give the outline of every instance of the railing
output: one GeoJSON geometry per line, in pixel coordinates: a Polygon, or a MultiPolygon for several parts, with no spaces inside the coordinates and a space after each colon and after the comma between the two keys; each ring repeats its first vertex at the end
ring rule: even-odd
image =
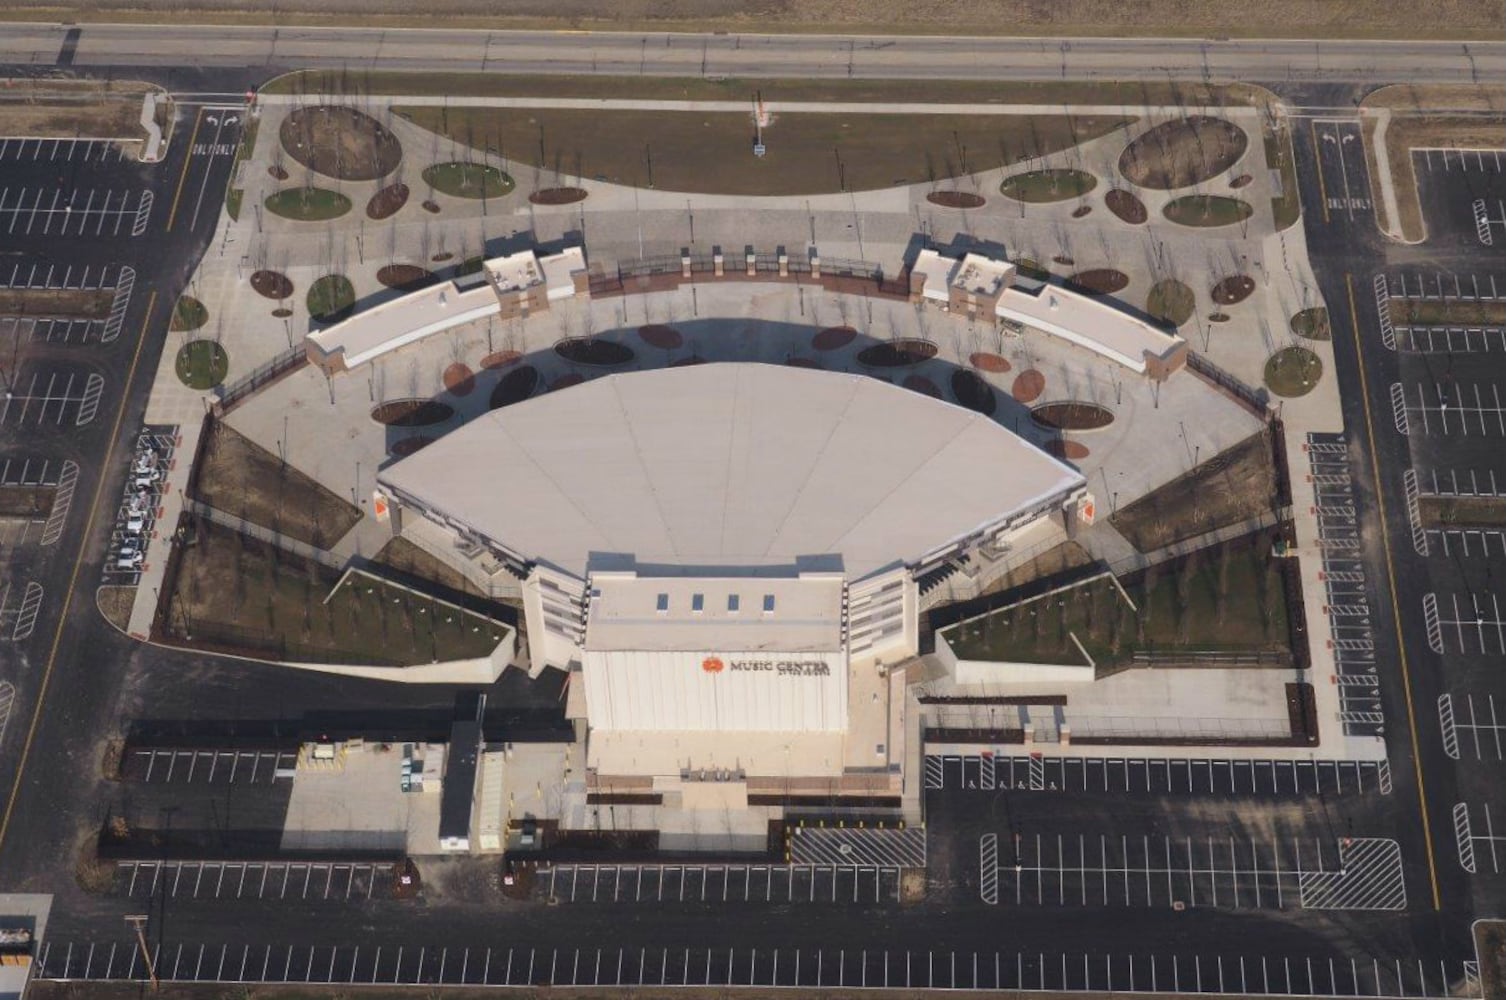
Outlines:
{"type": "Polygon", "coordinates": [[[304,347],[298,346],[279,354],[241,378],[221,388],[215,405],[216,413],[222,415],[267,385],[294,371],[298,370],[309,362],[304,347]]]}
{"type": "Polygon", "coordinates": [[[1188,351],[1187,367],[1190,371],[1207,381],[1224,390],[1262,419],[1271,420],[1271,415],[1268,405],[1268,394],[1263,390],[1257,390],[1215,364],[1197,352],[1188,351]]]}

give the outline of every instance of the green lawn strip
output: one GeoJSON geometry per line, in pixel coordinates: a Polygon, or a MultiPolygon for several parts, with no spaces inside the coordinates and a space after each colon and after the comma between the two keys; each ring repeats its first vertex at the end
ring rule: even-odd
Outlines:
{"type": "Polygon", "coordinates": [[[887,102],[1029,104],[1117,104],[1135,108],[1150,105],[1248,105],[1262,100],[1261,90],[1242,85],[1222,86],[1160,82],[993,82],[954,80],[831,79],[825,80],[678,77],[668,76],[552,76],[479,73],[346,72],[309,70],[276,77],[260,90],[272,94],[601,98],[750,102],[756,92],[768,101],[883,103],[887,102]]]}
{"type": "Polygon", "coordinates": [[[472,163],[450,162],[428,166],[422,171],[423,181],[439,193],[455,197],[472,199],[493,198],[509,194],[515,187],[515,183],[511,177],[494,166],[472,163]]]}
{"type": "Polygon", "coordinates": [[[244,193],[243,189],[234,186],[242,163],[253,154],[259,128],[260,116],[248,116],[242,135],[241,141],[238,145],[230,174],[230,185],[227,189],[226,198],[226,208],[232,220],[238,221],[244,193]]]}
{"type": "Polygon", "coordinates": [[[542,186],[567,186],[582,178],[683,192],[764,195],[807,195],[929,182],[1023,162],[1109,133],[1134,120],[1127,116],[780,113],[762,135],[766,155],[754,157],[751,115],[743,112],[650,111],[573,109],[447,108],[398,105],[394,111],[415,124],[462,144],[549,172],[542,186]]]}
{"type": "Polygon", "coordinates": [[[1176,653],[1181,651],[1274,652],[1289,650],[1285,599],[1278,564],[1270,554],[1268,538],[1251,536],[1127,577],[1122,583],[1138,611],[1125,602],[1111,580],[1104,579],[1001,611],[942,632],[959,658],[1011,662],[1082,662],[1073,635],[1100,667],[1128,661],[1137,653],[1176,653]]]}
{"type": "Polygon", "coordinates": [[[349,212],[352,206],[351,200],[343,194],[328,189],[299,187],[278,191],[266,198],[265,207],[273,214],[296,221],[326,221],[340,217],[349,212]]]}
{"type": "Polygon", "coordinates": [[[183,346],[179,351],[175,360],[175,371],[180,380],[189,388],[202,391],[221,385],[228,371],[228,355],[222,346],[211,340],[194,340],[183,346]]]}
{"type": "Polygon", "coordinates": [[[306,295],[306,304],[311,317],[320,321],[328,321],[340,318],[352,308],[355,300],[354,286],[344,275],[326,275],[316,280],[310,287],[306,295]]]}
{"type": "Polygon", "coordinates": [[[1188,227],[1209,228],[1231,225],[1248,219],[1253,213],[1253,207],[1242,200],[1219,195],[1186,195],[1172,201],[1165,206],[1163,213],[1168,220],[1188,227]]]}
{"type": "Polygon", "coordinates": [[[1264,374],[1265,385],[1276,395],[1288,398],[1298,397],[1310,392],[1322,376],[1322,362],[1315,353],[1305,348],[1295,346],[1282,349],[1271,356],[1266,363],[1264,374]]]}
{"type": "Polygon", "coordinates": [[[1156,283],[1150,290],[1147,297],[1146,312],[1153,317],[1176,326],[1180,326],[1191,318],[1195,310],[1195,294],[1191,288],[1184,283],[1175,279],[1165,279],[1156,283]]]}
{"type": "Polygon", "coordinates": [[[1090,173],[1073,169],[1047,169],[1011,176],[1002,181],[1000,190],[1005,196],[1028,203],[1044,203],[1062,201],[1078,198],[1092,190],[1097,185],[1097,179],[1090,173]]]}
{"type": "Polygon", "coordinates": [[[175,332],[184,332],[196,330],[204,326],[208,318],[207,309],[201,301],[188,295],[182,295],[175,305],[169,329],[175,332]]]}

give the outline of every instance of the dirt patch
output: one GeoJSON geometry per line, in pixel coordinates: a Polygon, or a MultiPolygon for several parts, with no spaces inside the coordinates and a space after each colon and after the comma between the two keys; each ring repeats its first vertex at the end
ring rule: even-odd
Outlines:
{"type": "Polygon", "coordinates": [[[1022,162],[1107,134],[1134,119],[1091,115],[965,115],[782,113],[764,134],[766,156],[751,156],[748,112],[647,111],[546,108],[429,107],[399,106],[394,111],[422,127],[478,149],[505,149],[510,159],[551,172],[562,181],[581,177],[664,191],[765,195],[805,195],[888,188],[900,183],[930,183],[1022,162]]]}
{"type": "Polygon", "coordinates": [[[997,354],[989,352],[973,352],[969,358],[969,363],[978,370],[994,374],[1003,374],[1011,370],[1011,365],[1008,360],[997,354]]]}
{"type": "Polygon", "coordinates": [[[1079,219],[1091,214],[1094,208],[1090,205],[1080,205],[1072,211],[1072,218],[1079,219]]]}
{"type": "Polygon", "coordinates": [[[964,369],[953,372],[950,383],[953,396],[959,404],[987,416],[991,416],[997,408],[997,398],[992,387],[974,372],[964,369]]]}
{"type": "Polygon", "coordinates": [[[378,281],[386,287],[404,291],[413,291],[427,286],[433,283],[435,279],[433,274],[425,268],[410,264],[389,264],[380,268],[376,275],[378,281]]]}
{"type": "Polygon", "coordinates": [[[389,452],[392,456],[400,458],[409,456],[416,453],[431,444],[438,439],[425,435],[416,435],[411,437],[403,438],[393,442],[389,448],[389,452]]]}
{"type": "Polygon", "coordinates": [[[1080,401],[1062,401],[1042,404],[1031,409],[1031,420],[1041,427],[1061,431],[1089,431],[1105,428],[1114,422],[1114,413],[1100,404],[1080,401]]]}
{"type": "Polygon", "coordinates": [[[0,313],[13,316],[64,316],[80,318],[103,318],[110,313],[114,297],[114,290],[86,290],[3,288],[0,292],[0,313]]]}
{"type": "Polygon", "coordinates": [[[1506,997],[1506,920],[1494,919],[1479,919],[1473,927],[1473,934],[1480,966],[1480,977],[1483,997],[1506,997]]]}
{"type": "Polygon", "coordinates": [[[531,203],[541,205],[561,205],[575,203],[585,200],[588,196],[588,191],[578,187],[554,187],[534,191],[528,196],[531,203]]]}
{"type": "Polygon", "coordinates": [[[1122,221],[1132,225],[1144,224],[1148,218],[1148,210],[1142,201],[1131,192],[1121,189],[1112,189],[1105,193],[1105,202],[1110,211],[1122,221]]]}
{"type": "Polygon", "coordinates": [[[100,586],[96,593],[96,604],[103,617],[114,627],[124,633],[128,628],[137,592],[137,587],[119,586],[100,586]]]}
{"type": "Polygon", "coordinates": [[[276,318],[290,318],[293,314],[293,310],[286,308],[280,307],[271,311],[271,315],[276,318]]]}
{"type": "Polygon", "coordinates": [[[383,177],[395,170],[402,158],[401,144],[389,130],[374,118],[348,106],[318,106],[295,109],[285,117],[279,131],[281,145],[294,160],[318,173],[348,181],[370,181],[383,177]]]}
{"type": "Polygon", "coordinates": [[[471,369],[463,363],[455,362],[447,367],[442,376],[442,381],[446,390],[456,396],[461,397],[467,396],[475,389],[475,376],[471,369]]]}
{"type": "Polygon", "coordinates": [[[1016,401],[1027,404],[1035,401],[1043,394],[1045,387],[1045,376],[1038,369],[1027,369],[1018,374],[1012,383],[1011,394],[1016,401]]]}
{"type": "Polygon", "coordinates": [[[1069,277],[1066,283],[1074,290],[1091,295],[1108,295],[1123,291],[1129,284],[1129,277],[1123,272],[1110,268],[1098,268],[1079,272],[1069,277]]]}
{"type": "Polygon", "coordinates": [[[825,328],[812,335],[811,344],[812,348],[819,351],[830,351],[844,348],[853,342],[857,336],[857,329],[846,325],[825,328]]]}
{"type": "Polygon", "coordinates": [[[1195,294],[1188,285],[1175,279],[1165,279],[1153,285],[1147,296],[1146,311],[1150,316],[1164,323],[1174,326],[1179,326],[1187,322],[1192,316],[1195,310],[1195,294]]]}
{"type": "Polygon", "coordinates": [[[923,375],[913,374],[905,377],[901,384],[903,388],[937,399],[942,399],[942,392],[933,380],[923,375]]]}
{"type": "Polygon", "coordinates": [[[1227,120],[1197,115],[1155,126],[1128,144],[1120,157],[1119,168],[1122,175],[1137,186],[1160,190],[1170,190],[1205,182],[1229,169],[1243,156],[1248,146],[1248,138],[1242,129],[1227,120]]]}
{"type": "Polygon", "coordinates": [[[1431,301],[1391,298],[1388,303],[1394,323],[1406,325],[1493,326],[1506,325],[1506,302],[1494,301],[1431,301]]]}
{"type": "Polygon", "coordinates": [[[360,510],[224,424],[214,423],[198,469],[195,496],[212,507],[309,544],[329,547],[361,519],[360,510]]]}
{"type": "Polygon", "coordinates": [[[1079,461],[1088,457],[1090,453],[1088,447],[1079,442],[1065,439],[1055,439],[1045,443],[1043,447],[1046,452],[1056,458],[1071,461],[1079,461]]]}
{"type": "Polygon", "coordinates": [[[1207,319],[1210,323],[1221,324],[1230,321],[1231,315],[1221,312],[1215,312],[1208,315],[1207,319]]]}
{"type": "Polygon", "coordinates": [[[371,409],[371,419],[387,427],[421,427],[439,424],[454,416],[454,409],[445,403],[436,400],[419,398],[409,398],[384,402],[371,409]]]}
{"type": "MultiPolygon", "coordinates": [[[[1275,460],[1268,433],[1262,430],[1114,513],[1109,520],[1139,552],[1149,552],[1204,533],[1254,518],[1272,511],[1277,503],[1277,484],[1275,460]]],[[[1112,498],[1100,497],[1100,504],[1107,499],[1112,507],[1112,498]]]]}
{"type": "Polygon", "coordinates": [[[554,345],[555,352],[561,357],[573,363],[599,367],[607,367],[625,364],[633,360],[635,355],[632,349],[623,344],[596,337],[577,337],[561,340],[554,345]]]}
{"type": "MultiPolygon", "coordinates": [[[[422,202],[422,208],[426,211],[432,214],[438,214],[441,210],[440,204],[431,199],[427,199],[422,202]]],[[[450,259],[454,255],[448,254],[443,259],[450,259]]],[[[441,259],[436,254],[435,260],[441,259]]]]}
{"type": "Polygon", "coordinates": [[[1056,255],[1052,257],[1052,262],[1064,267],[1070,267],[1075,266],[1075,258],[1065,255],[1056,255]]]}
{"type": "Polygon", "coordinates": [[[971,192],[949,191],[936,191],[927,194],[927,201],[938,206],[956,209],[974,209],[982,207],[986,203],[986,199],[980,195],[971,192]]]}
{"type": "Polygon", "coordinates": [[[872,367],[904,367],[916,365],[935,357],[939,349],[934,342],[917,338],[903,338],[868,346],[858,352],[856,359],[859,364],[872,367]]]}
{"type": "Polygon", "coordinates": [[[160,88],[139,82],[59,79],[39,77],[30,79],[11,79],[0,98],[0,135],[55,138],[65,140],[94,138],[132,140],[144,139],[140,118],[145,93],[150,90],[161,92],[160,88]]]}
{"type": "Polygon", "coordinates": [[[534,367],[525,365],[508,371],[498,382],[491,394],[489,401],[490,408],[495,409],[518,403],[530,397],[538,386],[540,380],[538,372],[534,367]]]}
{"type": "Polygon", "coordinates": [[[268,165],[267,171],[268,175],[278,181],[285,181],[289,179],[290,175],[286,169],[276,164],[268,165]]]}
{"type": "Polygon", "coordinates": [[[1248,174],[1242,174],[1232,178],[1229,182],[1230,189],[1240,189],[1252,183],[1253,179],[1252,175],[1248,174]]]}
{"type": "Polygon", "coordinates": [[[1256,284],[1253,278],[1247,275],[1232,275],[1221,280],[1212,287],[1211,294],[1213,301],[1219,305],[1232,305],[1244,301],[1254,292],[1256,284]]]}
{"type": "Polygon", "coordinates": [[[410,188],[405,184],[399,183],[379,189],[369,200],[365,210],[368,217],[374,220],[381,220],[391,217],[404,207],[410,197],[410,188]]]}
{"type": "Polygon", "coordinates": [[[1421,519],[1426,526],[1433,528],[1497,528],[1506,527],[1506,497],[1484,496],[1423,496],[1418,500],[1421,519]]]}
{"type": "Polygon", "coordinates": [[[0,486],[0,517],[9,518],[34,519],[44,518],[49,514],[56,495],[56,486],[0,486]]]}
{"type": "Polygon", "coordinates": [[[638,332],[639,337],[649,346],[664,350],[672,350],[683,346],[683,336],[679,331],[669,326],[660,324],[652,324],[639,327],[638,332]]]}
{"type": "Polygon", "coordinates": [[[514,350],[504,350],[485,355],[480,362],[480,367],[485,370],[495,370],[509,367],[519,362],[523,356],[521,352],[514,350]]]}
{"type": "Polygon", "coordinates": [[[405,538],[395,537],[386,543],[373,559],[374,563],[385,566],[405,575],[428,581],[456,594],[475,593],[475,585],[457,571],[405,538]]]}
{"type": "Polygon", "coordinates": [[[268,299],[281,300],[288,298],[293,294],[294,286],[291,280],[280,272],[269,270],[258,270],[251,275],[250,284],[257,293],[268,299]]]}

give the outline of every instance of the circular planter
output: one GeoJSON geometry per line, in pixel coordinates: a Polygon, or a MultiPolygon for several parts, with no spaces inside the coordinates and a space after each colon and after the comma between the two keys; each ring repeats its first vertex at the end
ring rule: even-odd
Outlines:
{"type": "Polygon", "coordinates": [[[597,367],[609,367],[624,364],[632,361],[635,355],[632,349],[623,344],[594,337],[576,337],[558,341],[554,346],[555,352],[561,357],[573,363],[597,367]]]}
{"type": "Polygon", "coordinates": [[[268,270],[259,270],[250,275],[250,284],[257,293],[268,299],[279,300],[285,299],[292,295],[294,288],[292,281],[280,272],[268,270]]]}
{"type": "Polygon", "coordinates": [[[930,341],[918,338],[904,338],[868,346],[859,351],[856,357],[858,363],[865,366],[883,368],[912,366],[934,358],[938,352],[938,346],[930,341]]]}
{"type": "Polygon", "coordinates": [[[306,296],[306,304],[311,318],[319,322],[332,323],[343,319],[353,311],[355,296],[354,288],[349,279],[342,275],[335,274],[321,277],[310,286],[306,296]]]}
{"type": "Polygon", "coordinates": [[[953,396],[960,405],[987,416],[991,416],[997,408],[997,397],[992,387],[978,375],[970,370],[960,369],[951,374],[950,384],[953,396]]]}
{"type": "Polygon", "coordinates": [[[1290,328],[1297,336],[1312,340],[1331,340],[1331,333],[1329,315],[1326,307],[1319,306],[1303,310],[1292,316],[1289,322],[1290,328]]]}
{"type": "Polygon", "coordinates": [[[1243,130],[1229,121],[1209,116],[1193,115],[1153,127],[1128,144],[1120,157],[1119,172],[1132,183],[1140,187],[1162,190],[1171,190],[1207,181],[1229,170],[1245,153],[1249,141],[1243,130]]]}
{"type": "Polygon", "coordinates": [[[1111,213],[1124,222],[1133,225],[1144,224],[1148,219],[1148,211],[1143,202],[1131,192],[1121,189],[1112,189],[1105,193],[1105,203],[1111,213]]]}
{"type": "Polygon", "coordinates": [[[825,328],[817,332],[812,336],[811,343],[812,348],[818,351],[830,351],[844,348],[853,342],[857,336],[857,331],[852,327],[843,325],[825,328]]]}
{"type": "Polygon", "coordinates": [[[1187,322],[1193,315],[1195,308],[1195,295],[1189,286],[1175,279],[1165,279],[1153,285],[1147,296],[1146,312],[1155,319],[1173,326],[1179,326],[1187,322]]]}
{"type": "Polygon", "coordinates": [[[1251,175],[1246,173],[1233,178],[1229,182],[1230,189],[1240,189],[1252,183],[1253,179],[1251,175]]]}
{"type": "Polygon", "coordinates": [[[1093,210],[1092,205],[1081,205],[1072,212],[1072,218],[1077,219],[1082,218],[1090,214],[1093,210]]]}
{"type": "Polygon", "coordinates": [[[393,216],[404,207],[410,197],[410,188],[405,184],[399,183],[381,189],[374,194],[367,203],[366,215],[373,220],[381,220],[393,216]]]}
{"type": "Polygon", "coordinates": [[[434,275],[426,269],[412,264],[392,264],[381,267],[376,274],[377,279],[383,286],[403,291],[413,291],[433,283],[434,275]]]}
{"type": "Polygon", "coordinates": [[[537,205],[561,205],[575,203],[585,200],[588,196],[588,192],[578,187],[554,187],[534,191],[527,197],[530,202],[537,205]]]}
{"type": "Polygon", "coordinates": [[[1060,431],[1090,431],[1105,428],[1113,423],[1114,417],[1112,411],[1096,403],[1077,401],[1056,401],[1034,406],[1030,412],[1032,422],[1043,428],[1060,431]]]}
{"type": "Polygon", "coordinates": [[[1165,206],[1162,213],[1169,221],[1192,228],[1217,228],[1237,224],[1253,216],[1254,209],[1249,203],[1235,198],[1217,195],[1187,195],[1172,201],[1165,206]]]}
{"type": "Polygon", "coordinates": [[[1048,203],[1065,201],[1077,198],[1093,190],[1097,183],[1097,178],[1090,173],[1070,168],[1052,168],[1015,175],[1004,179],[1000,187],[1000,194],[1015,200],[1030,203],[1048,203]]]}
{"type": "Polygon", "coordinates": [[[207,309],[199,299],[183,294],[175,305],[169,329],[174,332],[186,332],[196,330],[204,326],[208,319],[207,309]]]}
{"type": "Polygon", "coordinates": [[[1208,317],[1209,322],[1217,324],[1226,323],[1231,319],[1230,315],[1222,312],[1213,312],[1208,317]]]}
{"type": "Polygon", "coordinates": [[[1069,277],[1066,282],[1072,289],[1086,294],[1096,296],[1114,294],[1123,290],[1129,285],[1129,277],[1123,272],[1110,268],[1098,268],[1079,272],[1069,277]]]}
{"type": "Polygon", "coordinates": [[[941,389],[928,377],[916,373],[905,377],[901,385],[907,389],[937,399],[942,399],[941,389]]]}
{"type": "Polygon", "coordinates": [[[1232,275],[1221,280],[1212,287],[1211,296],[1214,302],[1219,305],[1229,305],[1236,304],[1245,300],[1252,294],[1256,286],[1255,280],[1247,275],[1232,275]]]}
{"type": "Polygon", "coordinates": [[[453,259],[456,254],[446,251],[441,251],[431,256],[431,262],[440,263],[447,262],[453,259]]]}
{"type": "Polygon", "coordinates": [[[424,435],[418,435],[396,440],[389,448],[390,455],[400,458],[414,454],[430,444],[437,439],[424,435]]]}
{"type": "Polygon", "coordinates": [[[380,424],[391,427],[424,427],[441,423],[454,416],[454,408],[440,401],[424,398],[405,398],[380,403],[371,410],[371,419],[380,424]]]}
{"type": "Polygon", "coordinates": [[[195,340],[186,344],[179,350],[175,362],[175,372],[182,383],[191,389],[203,391],[221,385],[228,371],[228,354],[219,343],[209,340],[195,340]]]}
{"type": "Polygon", "coordinates": [[[443,385],[447,391],[458,397],[468,396],[475,389],[475,376],[471,369],[463,363],[455,362],[448,366],[443,373],[442,378],[443,385]]]}
{"type": "Polygon", "coordinates": [[[670,326],[659,324],[650,324],[638,328],[638,335],[645,343],[652,347],[664,350],[672,350],[683,346],[683,337],[679,331],[670,326]]]}
{"type": "Polygon", "coordinates": [[[982,207],[986,202],[983,197],[975,193],[954,191],[935,191],[927,195],[928,202],[942,207],[956,209],[974,209],[982,207]]]}
{"type": "Polygon", "coordinates": [[[351,210],[352,204],[349,198],[341,193],[327,189],[299,187],[281,190],[270,195],[264,200],[264,206],[270,213],[289,220],[309,222],[328,221],[341,217],[351,210]]]}
{"type": "Polygon", "coordinates": [[[278,181],[285,181],[289,179],[290,175],[286,169],[275,164],[268,166],[267,171],[269,175],[278,181]]]}
{"type": "Polygon", "coordinates": [[[1012,367],[1008,360],[999,355],[988,352],[973,352],[969,358],[970,365],[981,371],[994,374],[1008,373],[1012,367]]]}
{"type": "Polygon", "coordinates": [[[540,380],[538,372],[534,367],[525,365],[508,371],[498,382],[491,394],[489,401],[490,408],[495,409],[518,403],[530,397],[538,386],[540,380]]]}
{"type": "Polygon", "coordinates": [[[1079,461],[1088,457],[1090,452],[1086,446],[1077,441],[1062,439],[1054,439],[1045,443],[1043,449],[1049,454],[1056,458],[1070,461],[1079,461]]]}
{"type": "Polygon", "coordinates": [[[293,159],[316,172],[348,181],[371,181],[387,175],[401,163],[402,148],[397,138],[376,119],[347,105],[297,108],[285,117],[279,130],[279,138],[284,149],[293,159]]]}
{"type": "Polygon", "coordinates": [[[499,168],[486,164],[453,162],[430,165],[421,172],[425,183],[439,193],[458,198],[477,200],[501,197],[511,192],[515,186],[513,179],[499,168]]]}
{"type": "Polygon", "coordinates": [[[1035,369],[1026,369],[1017,375],[1011,387],[1011,395],[1018,402],[1025,404],[1032,403],[1040,397],[1044,391],[1045,385],[1045,378],[1042,372],[1035,369]]]}
{"type": "Polygon", "coordinates": [[[292,309],[280,307],[271,311],[271,315],[276,318],[289,318],[294,314],[292,309]]]}
{"type": "Polygon", "coordinates": [[[431,199],[426,199],[421,203],[421,207],[426,211],[432,214],[438,214],[441,210],[440,205],[431,199]]]}
{"type": "Polygon", "coordinates": [[[512,366],[521,360],[523,356],[518,350],[504,350],[489,354],[482,358],[479,364],[482,369],[489,370],[496,370],[512,366]]]}
{"type": "Polygon", "coordinates": [[[1323,371],[1322,361],[1315,352],[1303,347],[1293,346],[1278,351],[1267,360],[1264,373],[1265,383],[1273,394],[1287,398],[1293,398],[1305,395],[1313,389],[1321,378],[1323,371]]]}

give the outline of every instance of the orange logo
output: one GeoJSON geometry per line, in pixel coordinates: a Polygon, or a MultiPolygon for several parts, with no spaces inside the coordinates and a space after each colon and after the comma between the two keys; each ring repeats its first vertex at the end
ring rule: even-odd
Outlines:
{"type": "Polygon", "coordinates": [[[702,668],[704,672],[714,674],[724,671],[724,663],[720,658],[713,656],[709,656],[702,660],[702,668]]]}

